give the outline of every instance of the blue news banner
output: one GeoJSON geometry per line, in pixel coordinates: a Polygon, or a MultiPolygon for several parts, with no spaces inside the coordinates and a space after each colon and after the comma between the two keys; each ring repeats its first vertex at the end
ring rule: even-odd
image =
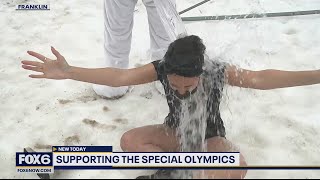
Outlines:
{"type": "Polygon", "coordinates": [[[17,152],[16,155],[16,168],[18,173],[54,173],[54,170],[85,170],[92,169],[90,170],[107,169],[161,169],[166,168],[175,169],[207,169],[221,167],[235,167],[239,166],[240,158],[239,152],[228,153],[224,152],[219,153],[215,152],[192,152],[184,153],[180,152],[176,153],[155,153],[137,152],[133,153],[121,152],[113,152],[111,146],[52,146],[52,152],[27,153],[17,152]]]}

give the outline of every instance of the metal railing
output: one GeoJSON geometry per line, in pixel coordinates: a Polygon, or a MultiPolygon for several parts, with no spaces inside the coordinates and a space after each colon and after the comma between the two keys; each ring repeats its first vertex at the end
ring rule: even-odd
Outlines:
{"type": "MultiPolygon", "coordinates": [[[[181,17],[182,21],[197,21],[216,20],[224,20],[241,19],[258,18],[277,17],[292,16],[311,15],[320,14],[320,10],[310,10],[306,11],[298,11],[286,12],[268,13],[264,13],[258,14],[254,13],[250,14],[227,15],[211,16],[203,16],[185,17],[181,17]]],[[[180,15],[197,7],[210,1],[212,0],[204,0],[178,13],[180,15]]]]}

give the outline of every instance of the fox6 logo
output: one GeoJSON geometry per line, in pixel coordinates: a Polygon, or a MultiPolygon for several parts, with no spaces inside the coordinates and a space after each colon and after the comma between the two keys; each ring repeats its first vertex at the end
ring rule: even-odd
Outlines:
{"type": "Polygon", "coordinates": [[[51,166],[53,165],[52,158],[52,153],[16,153],[16,166],[51,166]]]}

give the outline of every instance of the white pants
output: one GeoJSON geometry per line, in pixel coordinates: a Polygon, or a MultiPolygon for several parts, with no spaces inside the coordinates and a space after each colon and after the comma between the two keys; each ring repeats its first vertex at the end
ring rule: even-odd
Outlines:
{"type": "MultiPolygon", "coordinates": [[[[129,55],[131,47],[132,29],[133,27],[134,11],[137,0],[104,0],[104,9],[105,29],[104,33],[105,39],[104,43],[105,55],[106,66],[111,67],[124,68],[128,68],[129,62],[129,55]]],[[[149,27],[150,37],[150,49],[152,53],[152,60],[159,59],[163,57],[169,45],[172,41],[169,37],[162,23],[155,5],[153,0],[142,0],[147,10],[149,27]]]]}
{"type": "MultiPolygon", "coordinates": [[[[134,15],[134,11],[137,0],[104,0],[104,29],[105,27],[104,36],[105,67],[113,67],[127,69],[129,65],[129,55],[131,48],[132,31],[133,25],[134,15]]],[[[165,21],[159,17],[157,8],[153,0],[142,0],[147,10],[149,27],[150,37],[150,44],[151,60],[162,59],[170,43],[176,39],[174,39],[169,37],[167,32],[162,22],[165,21]]],[[[128,87],[114,88],[103,86],[94,86],[94,90],[95,90],[97,94],[108,97],[118,96],[124,94],[128,87]]],[[[170,4],[175,4],[175,0],[159,0],[162,1],[171,1],[170,4]]]]}

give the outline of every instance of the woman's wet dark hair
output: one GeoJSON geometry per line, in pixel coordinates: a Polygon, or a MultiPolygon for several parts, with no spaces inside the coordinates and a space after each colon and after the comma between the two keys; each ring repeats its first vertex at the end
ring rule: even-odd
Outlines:
{"type": "Polygon", "coordinates": [[[203,71],[202,67],[204,63],[204,55],[206,48],[203,43],[202,39],[195,35],[192,35],[180,38],[171,43],[164,57],[164,70],[166,74],[175,74],[186,77],[193,77],[201,75],[203,71]]]}

